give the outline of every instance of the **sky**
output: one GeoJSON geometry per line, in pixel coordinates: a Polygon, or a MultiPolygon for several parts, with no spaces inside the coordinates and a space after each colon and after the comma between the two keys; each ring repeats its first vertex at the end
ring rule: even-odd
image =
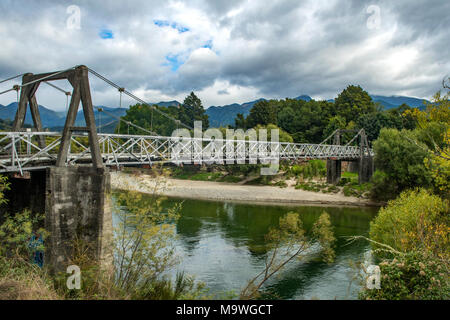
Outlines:
{"type": "MultiPolygon", "coordinates": [[[[350,1],[293,0],[263,1],[218,0],[166,1],[133,0],[123,1],[104,0],[100,1],[0,0],[0,80],[26,72],[39,73],[66,69],[76,65],[84,64],[147,101],[152,102],[177,100],[182,101],[192,90],[201,98],[204,107],[251,101],[262,97],[280,99],[307,94],[316,99],[332,99],[349,84],[360,85],[371,94],[386,95],[404,95],[429,99],[440,88],[442,79],[450,75],[450,0],[350,1]]],[[[90,78],[94,105],[119,106],[119,92],[94,78],[90,78]]],[[[38,103],[61,112],[67,104],[65,95],[42,83],[37,95],[38,103]]],[[[16,101],[15,91],[0,96],[0,105],[16,101]]],[[[0,91],[9,89],[15,82],[0,83],[0,91]]],[[[64,81],[56,81],[57,85],[67,90],[71,87],[64,81]]],[[[124,97],[122,107],[135,102],[124,97]]]]}

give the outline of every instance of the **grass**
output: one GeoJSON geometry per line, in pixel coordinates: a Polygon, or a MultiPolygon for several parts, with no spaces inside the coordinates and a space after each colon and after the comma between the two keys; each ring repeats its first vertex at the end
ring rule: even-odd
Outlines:
{"type": "Polygon", "coordinates": [[[174,171],[172,175],[173,178],[186,180],[203,181],[216,181],[223,177],[223,173],[219,172],[200,172],[180,171],[174,171]]]}
{"type": "Polygon", "coordinates": [[[22,259],[13,259],[4,257],[0,257],[0,300],[55,300],[64,299],[56,291],[53,286],[53,282],[46,272],[38,267],[27,262],[22,259]]]}
{"type": "Polygon", "coordinates": [[[239,182],[243,180],[241,177],[230,175],[226,175],[219,179],[218,181],[231,183],[235,183],[239,182]]]}

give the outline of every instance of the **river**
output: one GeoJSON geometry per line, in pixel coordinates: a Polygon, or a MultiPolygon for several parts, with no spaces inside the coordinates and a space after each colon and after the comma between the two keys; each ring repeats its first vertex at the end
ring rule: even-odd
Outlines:
{"type": "MultiPolygon", "coordinates": [[[[269,205],[195,200],[184,200],[180,218],[176,224],[177,239],[176,246],[181,262],[173,272],[182,271],[205,283],[210,293],[218,297],[229,291],[238,294],[247,281],[263,269],[265,255],[264,236],[271,227],[276,227],[281,216],[291,211],[299,213],[306,231],[310,230],[315,221],[323,211],[329,212],[336,239],[336,261],[331,264],[322,263],[314,251],[310,253],[302,260],[291,263],[278,275],[271,279],[265,289],[269,294],[266,298],[287,299],[356,299],[359,288],[358,281],[350,281],[355,272],[351,265],[351,261],[362,261],[369,250],[369,245],[361,240],[348,245],[345,237],[355,235],[368,235],[370,221],[376,216],[377,208],[326,207],[269,205]]],[[[169,197],[163,205],[168,208],[181,200],[169,197]]]]}

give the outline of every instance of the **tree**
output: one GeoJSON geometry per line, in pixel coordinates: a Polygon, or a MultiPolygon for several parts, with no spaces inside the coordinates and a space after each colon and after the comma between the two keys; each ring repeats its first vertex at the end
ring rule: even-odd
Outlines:
{"type": "Polygon", "coordinates": [[[263,129],[267,130],[267,140],[268,142],[272,141],[271,132],[271,130],[279,130],[279,136],[278,138],[280,142],[293,142],[293,137],[283,130],[279,128],[275,125],[274,124],[270,124],[266,126],[258,125],[254,128],[256,131],[258,139],[260,139],[259,133],[260,134],[259,130],[263,129]]]}
{"type": "Polygon", "coordinates": [[[329,216],[325,211],[314,224],[311,237],[307,237],[303,228],[303,225],[298,213],[290,212],[279,219],[279,228],[272,228],[265,237],[269,251],[268,255],[266,256],[265,267],[260,273],[250,280],[240,293],[240,299],[254,299],[260,297],[260,291],[264,284],[286,266],[290,262],[296,259],[300,259],[315,242],[318,242],[321,248],[321,256],[324,261],[329,263],[333,262],[335,255],[333,248],[335,240],[329,216]]]}
{"type": "Polygon", "coordinates": [[[414,187],[418,185],[426,188],[431,186],[431,175],[424,164],[424,160],[428,157],[428,152],[425,144],[417,141],[416,133],[408,130],[402,130],[382,128],[379,137],[373,144],[373,148],[375,153],[375,167],[383,174],[377,174],[377,179],[375,179],[375,184],[373,192],[373,197],[381,199],[393,199],[403,190],[414,187]],[[389,186],[391,193],[383,194],[387,191],[384,186],[389,186]]]}
{"type": "Polygon", "coordinates": [[[417,121],[417,138],[415,142],[418,146],[422,145],[418,141],[422,142],[426,145],[428,157],[425,161],[426,168],[430,170],[434,184],[438,192],[449,198],[450,188],[450,100],[450,92],[442,96],[440,90],[433,98],[433,102],[426,105],[426,109],[423,111],[416,109],[407,110],[404,112],[405,116],[411,116],[417,121]]]}
{"type": "Polygon", "coordinates": [[[345,119],[347,123],[351,121],[356,121],[358,117],[362,114],[371,113],[376,112],[376,107],[369,94],[365,91],[359,86],[350,85],[339,94],[334,103],[335,107],[335,114],[341,116],[345,119]]]}
{"type": "Polygon", "coordinates": [[[117,126],[115,130],[116,133],[127,134],[133,134],[148,135],[149,131],[154,132],[160,135],[169,136],[177,128],[177,124],[172,120],[169,119],[155,110],[157,109],[166,114],[174,118],[178,118],[178,108],[174,106],[166,107],[154,105],[152,106],[137,104],[131,106],[126,112],[125,116],[121,117],[122,121],[117,126]],[[144,129],[146,130],[142,130],[137,127],[127,124],[127,121],[144,129]]]}
{"type": "Polygon", "coordinates": [[[185,99],[182,105],[180,106],[178,114],[178,119],[183,123],[193,128],[194,126],[194,121],[202,121],[202,129],[206,129],[209,127],[209,123],[208,116],[203,107],[201,101],[192,91],[185,99]]]}
{"type": "Polygon", "coordinates": [[[307,101],[291,99],[287,99],[280,102],[278,117],[278,125],[293,136],[295,142],[318,143],[322,141],[323,139],[324,130],[328,122],[332,105],[332,103],[325,101],[314,101],[316,100],[307,101]]]}
{"type": "Polygon", "coordinates": [[[261,100],[256,103],[252,108],[246,120],[249,128],[255,127],[256,125],[261,124],[259,125],[277,124],[277,110],[278,112],[277,102],[274,100],[269,101],[265,100],[261,100]]]}
{"type": "Polygon", "coordinates": [[[371,222],[370,231],[370,238],[375,241],[388,245],[398,251],[405,253],[414,250],[422,250],[435,257],[444,260],[449,257],[449,253],[448,246],[449,242],[447,230],[449,208],[449,203],[437,196],[432,194],[424,188],[419,190],[409,190],[402,192],[398,198],[389,202],[385,208],[381,208],[376,218],[371,222]]]}
{"type": "Polygon", "coordinates": [[[246,119],[243,114],[239,113],[238,113],[235,119],[235,128],[240,129],[244,129],[244,130],[248,128],[246,119]]]}

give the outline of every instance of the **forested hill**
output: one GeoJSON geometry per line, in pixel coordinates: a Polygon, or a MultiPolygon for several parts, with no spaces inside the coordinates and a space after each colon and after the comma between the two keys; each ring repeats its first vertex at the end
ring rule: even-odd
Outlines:
{"type": "MultiPolygon", "coordinates": [[[[234,122],[237,114],[241,113],[245,118],[249,114],[251,109],[257,101],[266,100],[262,98],[257,100],[240,104],[235,103],[233,104],[222,106],[212,106],[207,109],[206,113],[209,117],[210,127],[216,127],[225,126],[229,125],[234,126],[234,122]]],[[[429,101],[412,97],[398,96],[389,96],[371,95],[374,102],[380,104],[386,109],[390,109],[395,108],[403,104],[407,104],[408,106],[422,108],[424,105],[424,101],[429,102],[429,101]]],[[[311,97],[307,95],[302,95],[295,98],[297,100],[311,101],[311,97]]],[[[330,99],[329,102],[334,102],[334,99],[330,99]]]]}
{"type": "MultiPolygon", "coordinates": [[[[240,112],[244,117],[248,116],[253,106],[258,102],[267,99],[262,98],[241,104],[235,103],[223,106],[212,106],[205,110],[208,116],[210,127],[217,127],[231,125],[235,125],[235,118],[240,112]]],[[[384,106],[385,110],[397,107],[403,104],[406,104],[412,107],[422,107],[424,100],[412,97],[371,95],[374,102],[384,106]]],[[[94,111],[97,125],[102,125],[102,132],[113,132],[117,122],[115,117],[120,117],[125,115],[127,108],[118,109],[120,108],[103,107],[103,109],[114,116],[104,113],[100,116],[96,108],[94,111]]],[[[59,130],[64,126],[65,118],[65,112],[57,112],[40,105],[39,108],[41,115],[43,126],[52,130],[59,130]]],[[[0,105],[0,119],[7,120],[5,124],[14,119],[17,108],[17,101],[6,106],[0,105]]],[[[163,107],[174,106],[178,107],[182,104],[177,101],[158,102],[157,105],[163,107]]],[[[81,109],[77,116],[77,125],[84,126],[84,118],[81,109]]],[[[307,95],[300,95],[294,99],[299,100],[310,101],[311,97],[307,95]]],[[[30,112],[27,112],[25,124],[32,124],[30,112]]],[[[330,98],[329,103],[335,100],[330,98]]]]}

